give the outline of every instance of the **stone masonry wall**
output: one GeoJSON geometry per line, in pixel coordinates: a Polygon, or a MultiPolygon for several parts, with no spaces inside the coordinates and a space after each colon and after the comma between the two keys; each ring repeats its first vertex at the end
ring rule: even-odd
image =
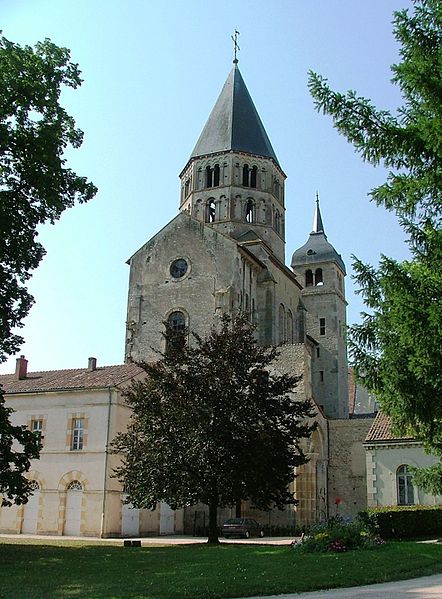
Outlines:
{"type": "Polygon", "coordinates": [[[345,517],[355,517],[359,511],[366,509],[367,505],[366,460],[363,442],[374,419],[370,418],[333,420],[329,421],[329,461],[328,484],[329,516],[339,514],[345,517]],[[341,502],[336,503],[338,497],[341,502]]]}

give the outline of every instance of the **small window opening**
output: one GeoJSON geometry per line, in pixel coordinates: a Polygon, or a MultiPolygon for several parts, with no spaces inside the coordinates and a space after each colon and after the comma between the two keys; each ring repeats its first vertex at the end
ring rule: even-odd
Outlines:
{"type": "Polygon", "coordinates": [[[210,223],[215,221],[215,201],[213,200],[209,200],[207,204],[206,211],[206,222],[210,223]]]}
{"type": "Polygon", "coordinates": [[[322,336],[326,334],[326,319],[324,318],[320,318],[319,321],[319,334],[322,336]]]}
{"type": "Polygon", "coordinates": [[[319,372],[320,378],[320,382],[324,382],[324,371],[322,370],[320,371],[319,372]]]}
{"type": "Polygon", "coordinates": [[[307,270],[305,274],[305,283],[306,287],[314,286],[313,285],[313,273],[311,270],[307,270]]]}
{"type": "Polygon", "coordinates": [[[249,186],[249,168],[248,164],[246,164],[243,166],[243,170],[242,181],[243,186],[249,186]]]}
{"type": "Polygon", "coordinates": [[[217,187],[220,183],[220,169],[219,164],[217,164],[214,166],[213,177],[213,186],[217,187]]]}
{"type": "Polygon", "coordinates": [[[213,186],[213,172],[211,167],[207,165],[206,170],[206,187],[210,188],[211,187],[213,186]]]}
{"type": "Polygon", "coordinates": [[[291,310],[287,310],[287,342],[290,344],[294,343],[293,342],[293,316],[291,310]]]}
{"type": "Polygon", "coordinates": [[[253,166],[250,173],[250,187],[255,188],[257,187],[257,167],[255,166],[253,166]]]}
{"type": "Polygon", "coordinates": [[[278,210],[276,210],[275,215],[275,229],[279,234],[280,230],[280,215],[278,210]]]}
{"type": "Polygon", "coordinates": [[[318,346],[316,349],[316,357],[319,358],[320,356],[320,349],[318,346]]]}
{"type": "Polygon", "coordinates": [[[279,343],[281,344],[285,343],[286,339],[286,314],[284,305],[281,303],[279,306],[279,343]]]}
{"type": "Polygon", "coordinates": [[[321,286],[324,284],[323,281],[323,272],[321,268],[317,268],[315,272],[315,286],[321,286]]]}
{"type": "Polygon", "coordinates": [[[246,212],[245,219],[246,217],[246,222],[251,223],[255,222],[255,204],[253,200],[249,199],[246,204],[246,212]]]}
{"type": "Polygon", "coordinates": [[[190,188],[190,179],[187,179],[185,182],[185,196],[186,198],[189,194],[190,188]]]}
{"type": "Polygon", "coordinates": [[[280,196],[280,184],[278,180],[275,180],[274,185],[275,195],[279,200],[280,196]]]}

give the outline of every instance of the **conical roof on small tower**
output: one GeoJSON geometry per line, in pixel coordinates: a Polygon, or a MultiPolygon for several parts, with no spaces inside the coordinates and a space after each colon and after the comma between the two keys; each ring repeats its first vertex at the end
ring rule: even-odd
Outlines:
{"type": "Polygon", "coordinates": [[[250,95],[242,77],[236,62],[235,62],[192,153],[190,159],[205,155],[228,151],[240,151],[272,159],[279,166],[278,160],[250,95]]]}
{"type": "Polygon", "coordinates": [[[317,197],[313,223],[313,229],[309,236],[309,238],[305,244],[294,252],[292,258],[291,265],[294,270],[298,267],[303,265],[334,261],[341,269],[345,276],[346,268],[341,256],[328,241],[325,233],[319,205],[319,200],[317,197]]]}

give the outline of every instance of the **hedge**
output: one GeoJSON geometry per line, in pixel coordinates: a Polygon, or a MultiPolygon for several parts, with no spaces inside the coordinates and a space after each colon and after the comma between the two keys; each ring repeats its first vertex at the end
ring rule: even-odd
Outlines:
{"type": "Polygon", "coordinates": [[[372,533],[379,534],[383,539],[425,537],[442,535],[442,505],[435,506],[390,506],[386,507],[370,508],[359,514],[360,517],[372,533]]]}

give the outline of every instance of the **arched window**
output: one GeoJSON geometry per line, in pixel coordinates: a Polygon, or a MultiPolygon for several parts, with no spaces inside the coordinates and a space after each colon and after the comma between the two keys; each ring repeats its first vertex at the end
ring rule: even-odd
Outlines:
{"type": "Polygon", "coordinates": [[[313,273],[311,270],[307,270],[305,273],[305,285],[306,287],[313,286],[313,273]]]}
{"type": "Polygon", "coordinates": [[[186,326],[185,316],[183,312],[179,311],[173,311],[169,316],[167,321],[169,327],[171,331],[176,332],[182,332],[185,330],[186,326]]]}
{"type": "Polygon", "coordinates": [[[67,489],[69,491],[83,491],[83,487],[80,481],[76,480],[73,480],[68,484],[67,489]]]}
{"type": "Polygon", "coordinates": [[[278,210],[275,211],[274,223],[274,227],[278,234],[279,232],[280,234],[280,214],[278,210]]]}
{"type": "Polygon", "coordinates": [[[245,164],[243,167],[243,173],[242,182],[243,186],[249,186],[249,168],[248,164],[245,164]]]}
{"type": "Polygon", "coordinates": [[[190,188],[190,179],[187,179],[185,182],[185,196],[186,198],[189,194],[190,188]]]}
{"type": "Polygon", "coordinates": [[[207,222],[211,223],[215,221],[215,202],[213,199],[209,200],[208,201],[206,207],[206,222],[207,222]]]}
{"type": "Polygon", "coordinates": [[[285,343],[286,337],[286,329],[285,331],[286,324],[285,319],[286,321],[285,309],[284,305],[280,303],[279,308],[279,343],[281,344],[285,343]]]}
{"type": "Polygon", "coordinates": [[[275,180],[274,183],[274,189],[275,195],[279,200],[280,196],[280,184],[278,180],[275,180]]]}
{"type": "Polygon", "coordinates": [[[289,310],[291,309],[287,310],[287,342],[292,345],[294,341],[293,336],[293,316],[291,310],[289,310]]]}
{"type": "Polygon", "coordinates": [[[322,286],[323,284],[323,272],[321,268],[317,268],[315,272],[315,286],[322,286]]]}
{"type": "Polygon", "coordinates": [[[252,199],[248,199],[246,204],[246,208],[245,215],[246,222],[251,223],[255,222],[256,218],[256,213],[255,204],[253,200],[252,199]]]}
{"type": "Polygon", "coordinates": [[[209,166],[207,166],[205,171],[206,177],[206,182],[205,180],[206,185],[205,186],[209,188],[213,186],[213,172],[211,167],[209,166]]]}
{"type": "Polygon", "coordinates": [[[255,166],[253,166],[250,172],[250,187],[255,188],[257,187],[257,167],[255,166]]]}
{"type": "Polygon", "coordinates": [[[297,328],[296,332],[297,342],[302,343],[305,341],[305,309],[299,301],[297,309],[297,319],[296,317],[297,324],[297,328]]]}
{"type": "Polygon", "coordinates": [[[398,468],[396,473],[397,493],[397,501],[398,505],[414,505],[414,491],[412,479],[412,475],[409,470],[407,465],[403,465],[398,468]]]}
{"type": "Polygon", "coordinates": [[[166,334],[166,352],[173,350],[178,350],[184,346],[186,342],[186,319],[184,313],[180,311],[174,311],[169,316],[167,320],[167,326],[168,330],[166,334]]]}
{"type": "Polygon", "coordinates": [[[220,169],[219,164],[217,164],[214,166],[213,175],[213,186],[215,187],[219,186],[220,182],[220,169]]]}

